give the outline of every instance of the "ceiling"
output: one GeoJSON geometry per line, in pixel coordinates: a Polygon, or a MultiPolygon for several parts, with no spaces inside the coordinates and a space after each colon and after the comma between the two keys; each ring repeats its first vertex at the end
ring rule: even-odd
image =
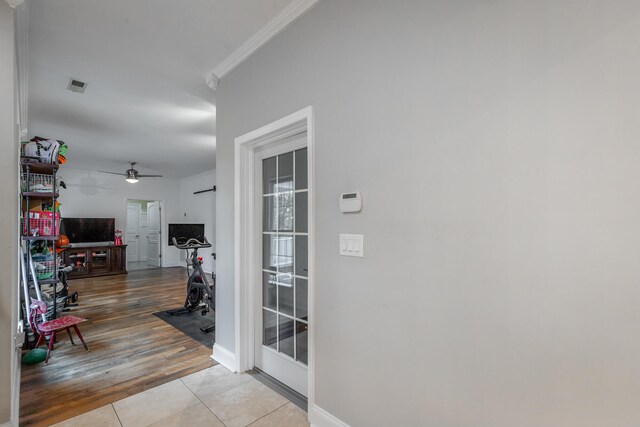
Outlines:
{"type": "Polygon", "coordinates": [[[28,4],[28,134],[64,140],[69,146],[68,167],[92,170],[126,171],[129,161],[138,161],[137,169],[144,174],[162,174],[171,178],[181,178],[215,168],[216,124],[215,92],[206,85],[205,76],[285,8],[290,0],[32,0],[28,4]],[[67,90],[70,77],[87,83],[84,95],[67,90]]]}

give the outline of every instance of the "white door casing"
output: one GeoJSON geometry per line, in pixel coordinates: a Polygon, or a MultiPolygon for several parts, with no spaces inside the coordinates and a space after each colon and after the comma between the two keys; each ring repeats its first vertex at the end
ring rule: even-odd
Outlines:
{"type": "Polygon", "coordinates": [[[161,209],[159,200],[153,202],[149,202],[147,206],[147,219],[148,223],[147,234],[148,239],[147,260],[147,264],[159,267],[161,266],[161,209]]]}
{"type": "Polygon", "coordinates": [[[125,237],[125,241],[127,245],[127,262],[137,262],[139,259],[139,248],[140,240],[139,236],[140,232],[140,218],[141,206],[137,203],[127,203],[127,211],[125,237]]]}
{"type": "MultiPolygon", "coordinates": [[[[234,256],[235,268],[235,363],[234,370],[241,372],[253,369],[256,361],[256,316],[260,295],[254,284],[262,282],[261,257],[261,247],[256,244],[256,237],[261,231],[261,215],[256,215],[256,187],[259,181],[256,175],[256,166],[261,150],[283,148],[283,144],[291,141],[291,137],[306,132],[306,143],[308,155],[308,260],[308,317],[309,321],[308,344],[307,394],[310,408],[315,403],[314,392],[315,345],[314,302],[315,277],[314,270],[314,146],[313,107],[308,107],[284,118],[235,139],[235,226],[234,230],[235,252],[234,256]]],[[[228,350],[220,348],[220,354],[228,350]]]]}

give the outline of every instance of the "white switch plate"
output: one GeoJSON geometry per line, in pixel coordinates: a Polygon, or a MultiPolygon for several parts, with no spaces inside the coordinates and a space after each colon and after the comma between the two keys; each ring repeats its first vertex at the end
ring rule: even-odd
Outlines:
{"type": "Polygon", "coordinates": [[[344,256],[363,257],[363,234],[340,234],[339,254],[344,256]]]}

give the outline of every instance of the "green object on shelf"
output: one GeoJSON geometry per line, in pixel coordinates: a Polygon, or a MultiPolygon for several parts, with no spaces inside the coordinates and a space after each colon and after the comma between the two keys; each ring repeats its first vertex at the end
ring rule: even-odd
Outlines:
{"type": "Polygon", "coordinates": [[[21,359],[22,363],[31,365],[39,363],[45,360],[47,352],[45,349],[36,348],[28,351],[21,359]]]}

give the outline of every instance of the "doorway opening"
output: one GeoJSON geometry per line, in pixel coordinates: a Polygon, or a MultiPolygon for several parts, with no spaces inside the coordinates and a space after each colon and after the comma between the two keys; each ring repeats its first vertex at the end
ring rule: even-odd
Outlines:
{"type": "Polygon", "coordinates": [[[126,259],[127,265],[127,271],[132,271],[157,268],[162,267],[162,244],[161,240],[162,208],[162,202],[157,200],[149,200],[127,199],[126,208],[126,215],[125,230],[123,230],[123,236],[124,240],[127,245],[126,259]]]}

